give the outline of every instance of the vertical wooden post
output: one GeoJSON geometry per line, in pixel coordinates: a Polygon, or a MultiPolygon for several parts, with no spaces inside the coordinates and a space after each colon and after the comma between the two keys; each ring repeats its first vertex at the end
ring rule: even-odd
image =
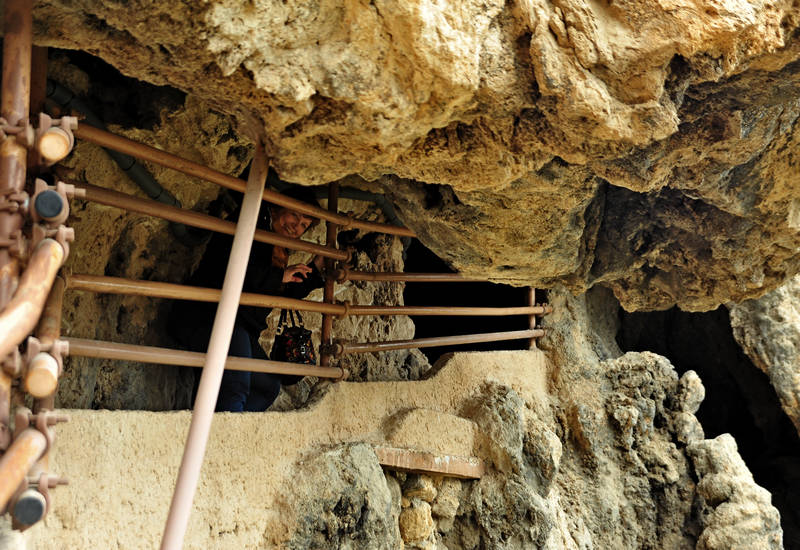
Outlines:
{"type": "MultiPolygon", "coordinates": [[[[327,274],[325,283],[323,300],[327,303],[333,303],[334,298],[335,282],[331,274],[334,266],[334,260],[326,257],[325,264],[327,274]]],[[[321,334],[321,344],[325,345],[331,343],[332,337],[332,328],[333,316],[329,314],[324,314],[322,323],[321,334]]],[[[329,186],[328,210],[335,213],[338,212],[339,183],[333,181],[329,186]]],[[[326,233],[326,246],[331,247],[337,247],[337,225],[330,221],[326,221],[327,232],[326,233]]],[[[320,362],[321,366],[326,367],[330,366],[331,356],[329,353],[321,353],[320,362]]]]}
{"type": "Polygon", "coordinates": [[[0,368],[0,453],[8,448],[11,441],[10,419],[11,401],[11,385],[12,381],[11,377],[0,368]]]}
{"type": "MultiPolygon", "coordinates": [[[[14,126],[26,123],[29,115],[30,82],[32,39],[32,2],[28,0],[6,0],[3,17],[4,32],[2,72],[2,88],[0,92],[0,114],[8,125],[14,126]]],[[[7,136],[0,144],[0,205],[4,207],[9,195],[23,191],[25,185],[27,149],[15,136],[7,136]]],[[[18,261],[6,244],[0,247],[0,311],[4,308],[11,299],[18,283],[19,269],[18,261]]],[[[0,451],[8,447],[9,439],[11,377],[0,369],[0,451]]],[[[23,225],[22,213],[8,209],[0,208],[0,240],[9,241],[23,225]]],[[[6,358],[0,356],[0,362],[6,358]]],[[[6,337],[0,333],[0,338],[6,337]]]]}
{"type": "Polygon", "coordinates": [[[249,258],[268,170],[268,163],[263,146],[259,144],[252,164],[231,250],[220,299],[213,326],[190,425],[189,432],[161,545],[161,550],[179,550],[182,546],[202,465],[207,444],[215,406],[221,383],[249,258]]]}
{"type": "MultiPolygon", "coordinates": [[[[530,287],[528,297],[528,306],[536,306],[536,290],[534,287],[530,287]]],[[[539,320],[537,316],[533,314],[529,316],[529,328],[533,329],[537,328],[539,320]]],[[[536,338],[531,338],[529,342],[529,349],[537,349],[536,338]]]]}
{"type": "MultiPolygon", "coordinates": [[[[30,113],[35,120],[38,120],[38,115],[45,111],[47,75],[48,47],[43,47],[33,46],[32,51],[31,63],[30,104],[30,113]]],[[[27,166],[29,173],[36,175],[42,170],[42,167],[36,165],[42,160],[38,153],[32,153],[28,155],[27,166]]]]}

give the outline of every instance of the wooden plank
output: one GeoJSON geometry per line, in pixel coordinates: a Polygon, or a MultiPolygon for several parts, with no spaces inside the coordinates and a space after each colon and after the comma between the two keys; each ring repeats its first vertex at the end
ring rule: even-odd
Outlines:
{"type": "Polygon", "coordinates": [[[484,462],[476,457],[465,457],[425,452],[407,449],[375,446],[374,449],[380,464],[390,469],[415,473],[439,475],[467,479],[476,479],[482,477],[486,470],[484,462]]]}

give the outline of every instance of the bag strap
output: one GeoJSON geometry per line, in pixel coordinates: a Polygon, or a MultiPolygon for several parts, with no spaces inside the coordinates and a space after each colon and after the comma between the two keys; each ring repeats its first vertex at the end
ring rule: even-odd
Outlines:
{"type": "Polygon", "coordinates": [[[291,327],[297,327],[304,328],[303,319],[299,311],[297,311],[290,309],[282,309],[280,315],[277,329],[279,330],[289,326],[288,322],[291,321],[291,327]]]}
{"type": "Polygon", "coordinates": [[[281,311],[277,328],[280,330],[284,328],[286,324],[287,320],[287,311],[286,309],[282,309],[281,311]]]}

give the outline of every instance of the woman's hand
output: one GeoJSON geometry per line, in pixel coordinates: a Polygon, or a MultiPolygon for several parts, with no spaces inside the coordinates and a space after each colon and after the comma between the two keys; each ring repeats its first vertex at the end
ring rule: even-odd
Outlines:
{"type": "Polygon", "coordinates": [[[304,264],[297,264],[286,267],[284,271],[282,281],[284,283],[296,283],[303,282],[308,274],[312,271],[312,268],[304,264]]]}

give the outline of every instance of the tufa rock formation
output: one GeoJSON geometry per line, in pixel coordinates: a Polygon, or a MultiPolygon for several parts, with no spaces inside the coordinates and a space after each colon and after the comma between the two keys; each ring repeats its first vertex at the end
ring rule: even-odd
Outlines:
{"type": "Polygon", "coordinates": [[[465,274],[543,287],[561,283],[577,293],[598,284],[611,288],[626,310],[666,309],[673,305],[695,312],[764,294],[800,271],[800,206],[796,191],[797,172],[800,8],[794,1],[767,2],[740,0],[724,4],[643,2],[528,1],[448,2],[251,2],[66,2],[51,0],[36,3],[34,13],[37,44],[89,51],[128,75],[154,84],[173,86],[236,120],[240,134],[265,140],[278,173],[289,181],[315,185],[355,174],[365,180],[362,185],[389,194],[404,220],[431,249],[465,274]]]}
{"type": "MultiPolygon", "coordinates": [[[[755,484],[729,435],[706,440],[694,414],[703,398],[703,385],[692,372],[679,378],[668,360],[651,353],[629,353],[602,360],[592,356],[589,341],[602,336],[579,313],[598,305],[560,294],[561,322],[569,322],[576,338],[553,342],[550,350],[459,354],[441,360],[436,374],[421,382],[347,382],[335,385],[310,408],[287,413],[217,415],[187,537],[185,548],[393,548],[464,549],[495,548],[705,548],[782,548],[782,535],[778,513],[770,504],[769,493],[755,484]],[[486,465],[486,473],[480,480],[461,480],[381,470],[371,445],[425,449],[437,453],[479,457],[486,465]],[[568,355],[574,363],[559,362],[568,355]]],[[[74,411],[75,419],[61,428],[52,461],[75,482],[60,489],[46,522],[25,533],[36,547],[152,547],[158,543],[189,419],[188,412],[74,411]]]]}
{"type": "MultiPolygon", "coordinates": [[[[308,378],[281,395],[271,414],[219,416],[187,541],[188,548],[609,548],[778,548],[800,544],[787,488],[783,530],[769,494],[753,480],[731,436],[713,434],[697,420],[706,389],[697,373],[676,371],[668,359],[652,353],[620,352],[618,309],[706,311],[728,303],[735,337],[775,386],[785,411],[797,426],[795,286],[778,287],[800,272],[800,203],[797,180],[800,102],[800,6],[795,2],[586,2],[582,1],[386,2],[98,2],[43,0],[34,6],[35,43],[50,47],[49,77],[89,100],[114,131],[231,174],[242,173],[258,140],[264,141],[277,173],[285,181],[312,186],[338,180],[345,185],[384,194],[424,244],[464,275],[550,289],[553,310],[541,351],[454,355],[431,368],[419,352],[391,352],[346,359],[355,382],[333,385],[308,378]],[[481,457],[488,473],[477,482],[382,471],[371,448],[375,444],[481,457]],[[112,74],[97,57],[127,76],[112,74]]],[[[74,483],[59,490],[48,520],[25,534],[31,544],[43,547],[151,547],[158,543],[188,419],[186,412],[77,412],[75,421],[60,430],[52,462],[74,483]]],[[[75,203],[71,223],[77,232],[68,267],[79,272],[182,283],[203,252],[202,242],[187,247],[171,236],[166,222],[89,203],[75,203]]],[[[193,377],[178,369],[69,358],[57,400],[60,407],[165,410],[188,406],[193,377]]],[[[165,328],[167,301],[71,293],[65,302],[64,332],[73,336],[171,347],[165,328]]],[[[62,177],[141,195],[99,148],[82,142],[60,169],[62,177]]],[[[356,232],[342,236],[357,269],[403,270],[402,242],[356,232]]],[[[188,208],[212,212],[225,202],[215,186],[148,164],[158,181],[188,208]]],[[[364,340],[413,338],[414,326],[406,317],[337,320],[336,336],[364,340]]],[[[360,303],[402,303],[402,286],[366,284],[343,285],[337,298],[360,303]]],[[[363,218],[384,219],[371,203],[344,200],[341,207],[363,218]]],[[[743,408],[761,411],[763,391],[754,392],[743,408]]],[[[0,529],[0,547],[20,542],[0,529]]]]}
{"type": "Polygon", "coordinates": [[[800,309],[798,305],[800,298],[800,277],[795,277],[789,283],[757,300],[752,300],[729,306],[734,336],[755,365],[769,376],[770,381],[778,394],[782,407],[800,434],[800,381],[797,374],[800,363],[800,309]]]}

